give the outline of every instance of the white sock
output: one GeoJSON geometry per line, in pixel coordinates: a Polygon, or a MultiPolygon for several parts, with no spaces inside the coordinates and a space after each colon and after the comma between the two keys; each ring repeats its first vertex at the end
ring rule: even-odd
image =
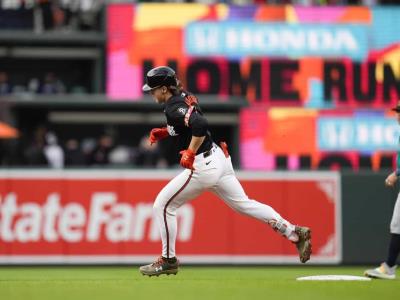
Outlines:
{"type": "Polygon", "coordinates": [[[288,239],[293,242],[297,242],[299,241],[299,237],[295,231],[294,230],[288,235],[290,236],[287,236],[288,239]]]}
{"type": "Polygon", "coordinates": [[[293,242],[297,242],[299,238],[296,232],[295,231],[295,226],[287,221],[281,218],[277,219],[279,220],[271,220],[268,222],[273,229],[288,239],[293,242]]]}

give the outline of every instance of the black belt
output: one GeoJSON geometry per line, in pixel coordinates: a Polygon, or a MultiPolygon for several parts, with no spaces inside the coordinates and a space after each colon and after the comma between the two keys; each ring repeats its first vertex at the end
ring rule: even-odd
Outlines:
{"type": "Polygon", "coordinates": [[[208,157],[209,156],[213,153],[214,147],[216,147],[216,145],[212,145],[211,149],[202,153],[204,158],[208,157]]]}
{"type": "Polygon", "coordinates": [[[205,158],[211,155],[212,154],[212,150],[214,149],[211,149],[205,152],[203,152],[203,157],[205,158]]]}

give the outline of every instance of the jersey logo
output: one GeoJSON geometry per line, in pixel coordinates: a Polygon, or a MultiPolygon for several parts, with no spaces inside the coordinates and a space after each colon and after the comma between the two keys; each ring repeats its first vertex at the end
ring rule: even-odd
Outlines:
{"type": "Polygon", "coordinates": [[[210,161],[205,163],[207,165],[212,162],[210,161]]]}
{"type": "Polygon", "coordinates": [[[167,124],[167,130],[170,136],[176,136],[178,135],[175,131],[174,127],[170,125],[167,124]]]}
{"type": "Polygon", "coordinates": [[[178,112],[179,112],[183,115],[187,114],[186,113],[186,109],[182,107],[180,107],[179,109],[178,107],[178,112]]]}

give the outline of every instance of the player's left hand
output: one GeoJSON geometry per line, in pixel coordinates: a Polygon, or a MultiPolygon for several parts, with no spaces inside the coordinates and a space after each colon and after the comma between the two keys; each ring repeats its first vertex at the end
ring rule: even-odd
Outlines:
{"type": "Polygon", "coordinates": [[[155,143],[158,141],[163,139],[169,136],[169,135],[168,131],[166,127],[162,127],[164,128],[153,128],[150,133],[149,139],[150,145],[151,145],[155,143]]]}
{"type": "Polygon", "coordinates": [[[387,177],[385,181],[385,185],[388,187],[393,187],[395,184],[397,180],[397,177],[395,173],[394,172],[392,173],[387,177]]]}
{"type": "Polygon", "coordinates": [[[189,149],[185,150],[179,151],[182,156],[180,162],[181,166],[188,169],[194,170],[193,164],[194,162],[195,156],[195,152],[189,149]]]}

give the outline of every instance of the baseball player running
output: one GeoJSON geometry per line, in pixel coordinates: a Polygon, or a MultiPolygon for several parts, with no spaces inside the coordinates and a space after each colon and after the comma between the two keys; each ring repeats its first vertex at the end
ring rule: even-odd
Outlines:
{"type": "Polygon", "coordinates": [[[176,138],[181,157],[180,163],[185,169],[165,186],[157,196],[152,210],[158,222],[162,240],[162,255],[153,263],[140,267],[140,271],[143,275],[154,276],[174,274],[178,272],[178,262],[175,251],[177,228],[176,212],[179,207],[199,195],[205,190],[210,190],[225,202],[230,207],[238,212],[255,218],[267,224],[280,234],[296,245],[301,262],[305,263],[310,259],[311,251],[311,231],[308,227],[295,226],[283,218],[271,206],[249,199],[235,175],[225,142],[219,147],[214,143],[208,130],[208,123],[200,108],[196,97],[184,91],[181,87],[174,70],[168,67],[163,66],[154,68],[147,73],[146,83],[143,87],[143,92],[149,92],[157,103],[164,104],[167,126],[163,128],[155,128],[151,130],[149,140],[151,144],[167,137],[176,138]]]}
{"type": "MultiPolygon", "coordinates": [[[[389,279],[396,279],[396,261],[398,256],[400,252],[400,193],[399,193],[396,201],[391,221],[390,227],[390,231],[391,235],[387,258],[380,266],[374,269],[365,270],[364,275],[372,278],[389,279]]],[[[398,179],[400,175],[400,149],[397,154],[397,167],[395,171],[389,174],[385,181],[385,185],[388,187],[393,188],[398,179]]],[[[400,100],[396,107],[391,110],[396,112],[397,117],[397,121],[400,125],[400,100]]]]}

